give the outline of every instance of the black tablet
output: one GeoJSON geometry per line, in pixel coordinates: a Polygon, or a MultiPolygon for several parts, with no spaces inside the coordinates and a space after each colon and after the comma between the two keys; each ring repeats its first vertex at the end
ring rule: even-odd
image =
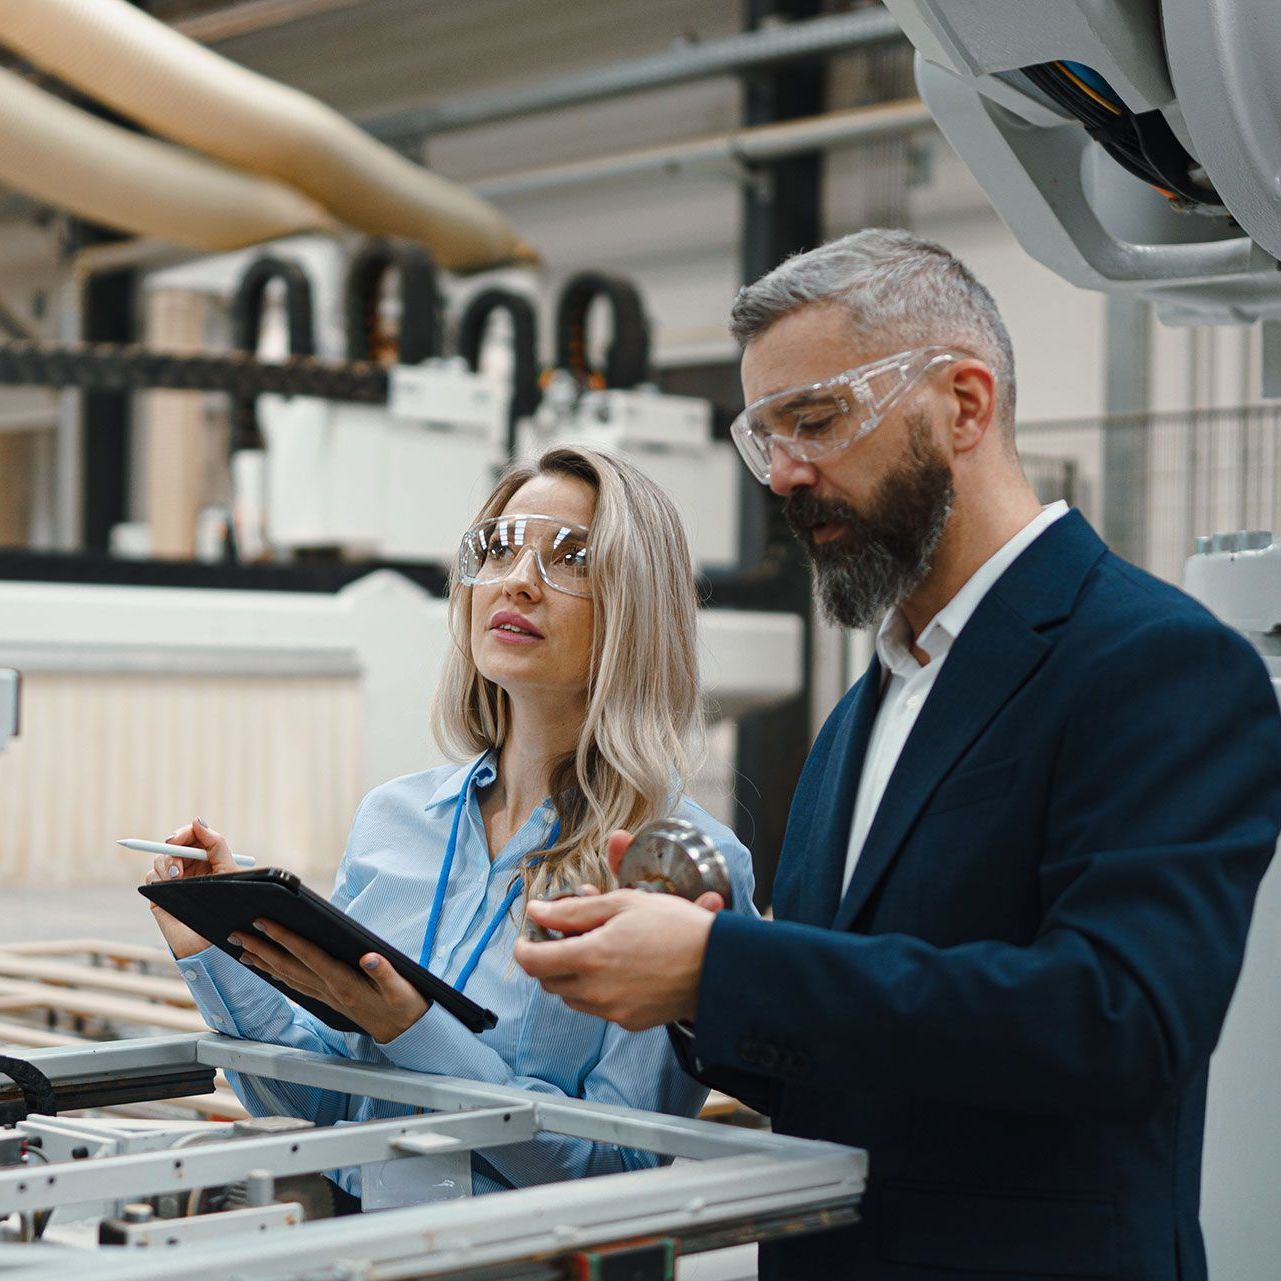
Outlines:
{"type": "MultiPolygon", "coordinates": [[[[475,1033],[495,1026],[498,1017],[407,957],[302,884],[296,875],[276,867],[141,885],[138,891],[238,961],[243,950],[227,940],[232,933],[251,934],[256,918],[276,922],[318,946],[338,960],[355,967],[366,952],[377,952],[428,1001],[439,1005],[475,1033]]],[[[364,1030],[330,1006],[254,969],[255,974],[336,1030],[360,1032],[364,1030]]]]}

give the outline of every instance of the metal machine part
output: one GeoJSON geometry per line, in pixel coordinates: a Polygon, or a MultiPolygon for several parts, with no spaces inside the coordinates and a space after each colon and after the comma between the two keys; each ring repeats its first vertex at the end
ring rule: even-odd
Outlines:
{"type": "Polygon", "coordinates": [[[1186,589],[1224,621],[1245,633],[1262,655],[1274,678],[1281,677],[1281,546],[1274,542],[1272,533],[1265,531],[1239,531],[1198,538],[1196,553],[1185,563],[1184,582],[1186,589]]]}
{"type": "Polygon", "coordinates": [[[733,893],[726,861],[713,840],[691,822],[667,817],[641,827],[621,862],[618,871],[619,886],[653,892],[674,894],[692,901],[708,891],[719,894],[728,908],[733,906],[733,893]]]}
{"type": "MultiPolygon", "coordinates": [[[[212,1143],[157,1129],[146,1140],[136,1121],[127,1151],[51,1153],[38,1164],[0,1169],[0,1213],[49,1223],[41,1246],[0,1246],[0,1267],[7,1281],[51,1281],[74,1274],[81,1281],[196,1281],[228,1276],[293,1281],[322,1276],[559,1277],[584,1253],[661,1239],[685,1256],[730,1245],[845,1225],[855,1221],[866,1180],[866,1153],[847,1147],[374,1065],[210,1034],[159,1038],[34,1052],[30,1057],[55,1084],[97,1073],[124,1082],[217,1067],[273,1082],[364,1094],[428,1114],[336,1127],[220,1126],[212,1143]],[[606,1142],[685,1159],[674,1167],[611,1175],[323,1222],[306,1222],[288,1193],[288,1179],[324,1169],[526,1143],[541,1134],[606,1142]],[[223,1213],[165,1219],[164,1200],[197,1187],[242,1186],[245,1194],[223,1213]],[[97,1245],[98,1226],[74,1219],[88,1205],[110,1221],[107,1246],[97,1245]]],[[[28,1139],[39,1129],[86,1123],[37,1117],[22,1125],[28,1139]]]]}
{"type": "MultiPolygon", "coordinates": [[[[675,894],[692,902],[704,893],[715,892],[721,896],[726,907],[733,906],[733,892],[726,861],[716,844],[704,832],[686,820],[666,818],[646,824],[637,831],[633,842],[621,860],[617,875],[619,887],[657,893],[675,894]]],[[[565,935],[527,921],[526,932],[534,941],[557,941],[565,935]]],[[[579,888],[567,887],[547,896],[547,901],[580,896],[579,888]]]]}
{"type": "Polygon", "coordinates": [[[1276,124],[1281,101],[1269,72],[1281,48],[1273,0],[1166,0],[1157,5],[1127,0],[1040,0],[1019,6],[1015,22],[1007,0],[977,0],[960,7],[942,0],[886,0],[917,49],[917,86],[936,121],[1028,253],[1073,283],[1086,288],[1133,293],[1155,301],[1167,323],[1238,323],[1281,318],[1281,225],[1276,216],[1275,185],[1281,162],[1276,124]]]}

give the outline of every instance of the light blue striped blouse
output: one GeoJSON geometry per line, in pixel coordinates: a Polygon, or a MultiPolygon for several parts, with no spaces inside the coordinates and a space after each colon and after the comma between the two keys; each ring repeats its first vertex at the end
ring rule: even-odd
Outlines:
{"type": "MultiPolygon", "coordinates": [[[[662,1027],[638,1034],[569,1009],[515,966],[511,954],[520,929],[518,907],[504,917],[466,986],[466,994],[498,1015],[497,1027],[475,1035],[435,1005],[400,1036],[382,1045],[367,1035],[334,1031],[289,1001],[250,970],[212,946],[178,964],[208,1025],[219,1032],[368,1062],[675,1114],[694,1115],[707,1091],[681,1071],[662,1027]]],[[[370,791],[357,810],[331,901],[411,958],[418,959],[457,801],[473,763],[403,776],[370,791]]],[[[549,800],[542,803],[491,862],[476,792],[496,778],[494,753],[483,755],[461,816],[456,852],[430,969],[454,984],[501,903],[521,857],[546,845],[555,817],[549,800]]],[[[658,1164],[653,1154],[582,1140],[543,1135],[532,1141],[475,1154],[471,1190],[478,1193],[658,1164]]],[[[253,1114],[292,1114],[324,1125],[396,1116],[413,1110],[401,1105],[232,1074],[232,1085],[253,1114]]],[[[715,839],[730,866],[736,910],[752,912],[753,878],[749,854],[732,832],[687,798],[675,810],[715,839]]],[[[339,1171],[341,1186],[360,1194],[360,1170],[339,1171]]]]}

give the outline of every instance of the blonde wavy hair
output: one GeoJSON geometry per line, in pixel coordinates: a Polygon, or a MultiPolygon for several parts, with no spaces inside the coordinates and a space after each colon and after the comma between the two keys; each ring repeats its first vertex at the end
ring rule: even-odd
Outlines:
{"type": "MultiPolygon", "coordinates": [[[[607,837],[615,828],[634,828],[672,812],[704,750],[705,730],[698,687],[697,596],[691,556],[680,517],[665,491],[622,458],[585,448],[561,447],[546,452],[533,464],[511,466],[501,477],[474,521],[501,514],[514,494],[537,475],[579,478],[596,492],[588,546],[592,569],[593,638],[586,711],[577,748],[552,766],[549,793],[561,825],[556,845],[524,859],[525,898],[541,897],[561,887],[588,883],[607,890],[614,884],[606,856],[607,837]]],[[[449,619],[454,645],[447,658],[435,701],[432,727],[441,750],[458,761],[504,745],[511,722],[508,693],[478,672],[470,649],[472,590],[459,581],[456,566],[449,583],[449,619]]]]}

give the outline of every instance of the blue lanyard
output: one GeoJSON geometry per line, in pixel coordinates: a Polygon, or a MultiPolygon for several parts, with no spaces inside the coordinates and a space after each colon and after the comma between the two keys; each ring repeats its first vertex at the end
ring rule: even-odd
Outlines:
{"type": "MultiPolygon", "coordinates": [[[[420,965],[427,969],[434,950],[449,881],[456,852],[459,829],[472,783],[485,758],[481,757],[473,766],[464,783],[456,804],[447,845],[420,955],[420,965]]],[[[462,992],[490,941],[523,889],[523,881],[517,879],[492,917],[454,985],[456,990],[462,992]]],[[[560,832],[559,817],[552,828],[548,841],[548,848],[556,843],[560,832]]]]}

